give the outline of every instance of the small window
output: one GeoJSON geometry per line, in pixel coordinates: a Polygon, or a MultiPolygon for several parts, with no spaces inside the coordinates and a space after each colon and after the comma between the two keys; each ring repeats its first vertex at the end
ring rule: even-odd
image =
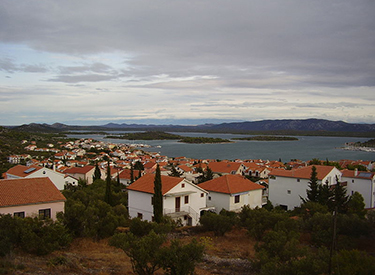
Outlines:
{"type": "Polygon", "coordinates": [[[154,196],[152,196],[151,199],[151,205],[154,205],[154,196]]]}
{"type": "Polygon", "coordinates": [[[354,179],[352,179],[352,183],[354,183],[354,179]]]}
{"type": "Polygon", "coordinates": [[[301,179],[297,178],[297,182],[300,182],[300,180],[301,179]]]}
{"type": "Polygon", "coordinates": [[[185,204],[188,204],[189,202],[189,196],[185,196],[184,199],[185,204]]]}
{"type": "Polygon", "coordinates": [[[46,174],[46,171],[43,171],[43,174],[46,174]]]}
{"type": "Polygon", "coordinates": [[[204,193],[201,193],[201,197],[204,197],[204,193]]]}
{"type": "Polygon", "coordinates": [[[14,214],[14,218],[15,217],[25,218],[25,212],[15,212],[14,214]]]}
{"type": "Polygon", "coordinates": [[[43,219],[51,218],[51,210],[50,208],[48,209],[43,209],[39,210],[39,216],[42,220],[43,219]]]}
{"type": "Polygon", "coordinates": [[[237,203],[241,202],[240,201],[240,195],[236,195],[234,198],[234,202],[237,203]]]}
{"type": "Polygon", "coordinates": [[[291,190],[287,190],[287,194],[291,194],[291,190]]]}
{"type": "Polygon", "coordinates": [[[208,196],[208,200],[211,200],[211,196],[208,196]]]}
{"type": "Polygon", "coordinates": [[[187,220],[188,219],[187,215],[184,215],[184,220],[187,220]]]}
{"type": "Polygon", "coordinates": [[[185,187],[185,183],[182,183],[181,186],[181,188],[184,188],[185,187]]]}
{"type": "Polygon", "coordinates": [[[143,214],[138,212],[137,214],[137,218],[141,219],[142,221],[143,217],[143,214]]]}

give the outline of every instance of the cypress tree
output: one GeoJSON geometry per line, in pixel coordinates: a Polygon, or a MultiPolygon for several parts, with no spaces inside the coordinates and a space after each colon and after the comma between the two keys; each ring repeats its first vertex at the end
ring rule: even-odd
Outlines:
{"type": "Polygon", "coordinates": [[[107,167],[106,185],[105,196],[104,201],[109,204],[112,205],[112,200],[111,185],[111,181],[110,164],[108,160],[107,167]]]}
{"type": "Polygon", "coordinates": [[[318,191],[319,193],[318,186],[318,180],[316,168],[315,166],[312,166],[312,170],[310,179],[308,187],[311,189],[307,190],[307,201],[316,202],[318,202],[318,191]]]}
{"type": "Polygon", "coordinates": [[[93,177],[93,181],[95,181],[101,178],[101,172],[99,168],[98,164],[96,161],[95,168],[95,169],[93,177]]]}
{"type": "Polygon", "coordinates": [[[163,213],[163,202],[162,187],[161,174],[159,165],[157,165],[154,181],[154,188],[153,207],[153,211],[155,222],[160,223],[162,219],[163,213]]]}
{"type": "Polygon", "coordinates": [[[130,173],[130,184],[134,182],[134,168],[132,163],[131,162],[130,173]]]}

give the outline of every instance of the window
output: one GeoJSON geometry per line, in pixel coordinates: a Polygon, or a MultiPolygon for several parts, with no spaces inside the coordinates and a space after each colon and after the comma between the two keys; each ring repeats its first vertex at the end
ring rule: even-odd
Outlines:
{"type": "Polygon", "coordinates": [[[240,201],[240,195],[236,195],[234,198],[234,202],[237,203],[241,202],[240,201]]]}
{"type": "Polygon", "coordinates": [[[138,212],[137,214],[137,218],[141,219],[142,221],[143,217],[143,214],[138,212]]]}
{"type": "Polygon", "coordinates": [[[354,179],[352,179],[352,183],[354,183],[354,179]]]}
{"type": "Polygon", "coordinates": [[[181,188],[184,188],[185,186],[185,184],[183,182],[181,185],[181,188]]]}
{"type": "Polygon", "coordinates": [[[43,209],[39,210],[39,216],[42,220],[43,219],[51,218],[51,210],[50,208],[48,209],[43,209]]]}
{"type": "Polygon", "coordinates": [[[287,190],[287,194],[291,194],[291,190],[287,190]]]}
{"type": "Polygon", "coordinates": [[[297,182],[300,182],[300,180],[301,179],[297,178],[297,182]]]}
{"type": "Polygon", "coordinates": [[[151,205],[154,205],[154,196],[152,196],[151,199],[151,205]]]}
{"type": "Polygon", "coordinates": [[[25,212],[14,212],[14,217],[18,217],[23,218],[25,217],[25,212]]]}
{"type": "Polygon", "coordinates": [[[189,202],[189,196],[185,196],[184,199],[185,204],[188,204],[189,202]]]}
{"type": "Polygon", "coordinates": [[[204,197],[204,193],[201,193],[201,197],[204,197]]]}
{"type": "Polygon", "coordinates": [[[208,200],[211,200],[211,196],[208,196],[208,200]]]}

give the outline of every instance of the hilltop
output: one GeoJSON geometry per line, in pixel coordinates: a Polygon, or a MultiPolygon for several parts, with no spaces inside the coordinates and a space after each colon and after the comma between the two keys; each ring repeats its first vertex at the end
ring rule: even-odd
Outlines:
{"type": "Polygon", "coordinates": [[[57,132],[80,131],[113,131],[117,130],[132,131],[145,131],[192,132],[210,132],[221,133],[256,134],[289,135],[305,135],[328,136],[352,136],[375,137],[375,124],[370,124],[348,123],[341,121],[333,121],[321,119],[313,119],[295,119],[273,120],[251,121],[214,124],[205,124],[192,126],[180,125],[127,124],[123,123],[121,124],[111,123],[103,125],[93,126],[72,126],[59,123],[55,123],[51,125],[47,124],[40,124],[34,123],[10,127],[18,131],[35,132],[57,132]]]}

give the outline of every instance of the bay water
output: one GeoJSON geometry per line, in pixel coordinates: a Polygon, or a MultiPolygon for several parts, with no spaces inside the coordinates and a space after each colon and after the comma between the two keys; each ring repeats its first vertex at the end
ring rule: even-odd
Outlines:
{"type": "MultiPolygon", "coordinates": [[[[78,138],[91,138],[101,141],[119,144],[143,144],[151,146],[151,148],[144,148],[145,151],[156,152],[169,157],[185,157],[197,159],[219,159],[221,160],[248,159],[279,160],[286,162],[295,159],[306,161],[316,158],[322,160],[338,161],[342,159],[375,161],[375,152],[370,152],[342,150],[346,142],[365,142],[370,138],[343,137],[302,136],[296,136],[298,141],[240,141],[235,139],[233,143],[213,144],[190,144],[178,142],[177,140],[151,140],[153,141],[136,140],[106,139],[104,135],[97,135],[95,134],[85,135],[77,133],[67,137],[78,138]]],[[[200,133],[182,132],[171,133],[174,134],[192,137],[208,137],[230,139],[237,137],[246,137],[250,135],[224,134],[200,133]]],[[[109,135],[127,133],[135,131],[120,131],[118,132],[110,132],[109,135]]]]}

